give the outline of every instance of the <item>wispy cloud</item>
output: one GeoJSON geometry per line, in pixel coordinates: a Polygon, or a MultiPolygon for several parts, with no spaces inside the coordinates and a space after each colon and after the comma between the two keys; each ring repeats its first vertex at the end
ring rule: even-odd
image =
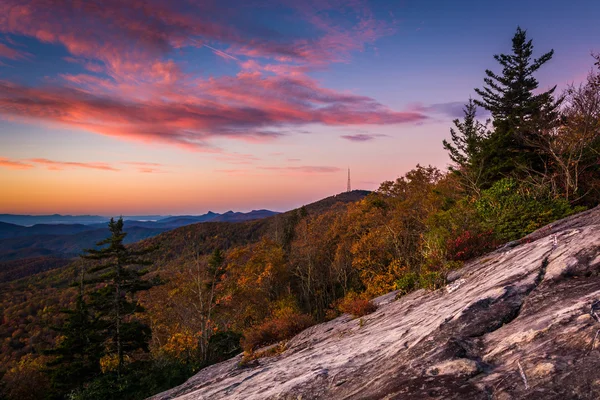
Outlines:
{"type": "MultiPolygon", "coordinates": [[[[443,115],[454,119],[459,118],[459,119],[464,117],[464,109],[467,101],[462,102],[458,101],[453,102],[438,103],[427,105],[418,104],[414,104],[409,108],[415,111],[427,114],[439,115],[443,115]]],[[[477,111],[478,115],[478,118],[486,118],[490,116],[489,112],[479,107],[477,111]]]]}
{"type": "Polygon", "coordinates": [[[338,172],[342,170],[338,167],[326,166],[288,166],[286,167],[260,167],[260,169],[274,171],[300,172],[303,173],[312,174],[329,173],[338,172]]]}
{"type": "MultiPolygon", "coordinates": [[[[91,169],[106,171],[119,171],[121,170],[108,163],[102,162],[82,162],[62,161],[52,160],[44,158],[32,158],[24,160],[16,160],[0,157],[0,167],[12,169],[30,169],[37,166],[45,168],[49,170],[56,171],[78,168],[91,169]]],[[[166,172],[163,164],[151,162],[124,161],[119,164],[135,167],[138,172],[143,173],[162,173],[166,172]]]]}
{"type": "Polygon", "coordinates": [[[206,141],[216,137],[223,137],[262,141],[277,138],[279,134],[273,131],[265,131],[264,127],[293,126],[317,123],[336,126],[374,124],[378,125],[415,122],[427,119],[422,113],[392,111],[367,97],[338,93],[320,88],[309,78],[295,79],[280,77],[246,77],[217,79],[200,85],[205,98],[192,95],[183,97],[176,93],[164,93],[161,99],[147,101],[97,95],[74,88],[32,88],[0,81],[0,113],[28,121],[38,120],[65,124],[105,135],[131,140],[168,143],[192,150],[216,150],[206,141]]]}
{"type": "Polygon", "coordinates": [[[23,170],[30,169],[34,167],[34,165],[27,163],[21,161],[8,159],[9,158],[0,157],[0,167],[17,170],[23,170]]]}
{"type": "Polygon", "coordinates": [[[0,167],[12,169],[31,169],[37,166],[45,167],[49,170],[60,170],[76,168],[82,168],[109,171],[118,171],[120,170],[107,163],[101,162],[82,162],[60,161],[52,160],[44,158],[34,158],[23,160],[17,160],[0,157],[0,167]]]}
{"type": "Polygon", "coordinates": [[[118,171],[120,170],[106,163],[100,162],[81,162],[59,161],[51,160],[43,158],[33,158],[26,161],[33,163],[43,166],[50,170],[61,170],[69,168],[80,168],[100,170],[107,171],[118,171]]]}
{"type": "Polygon", "coordinates": [[[377,138],[384,137],[388,137],[388,135],[380,134],[355,134],[351,135],[342,135],[341,138],[354,142],[363,142],[372,141],[376,139],[377,138]]]}
{"type": "MultiPolygon", "coordinates": [[[[47,81],[50,85],[32,86],[0,81],[0,115],[23,122],[50,122],[130,141],[170,144],[184,149],[218,154],[224,151],[213,144],[216,137],[256,143],[275,140],[283,135],[296,134],[309,125],[344,126],[416,123],[428,119],[423,112],[416,110],[399,111],[391,109],[370,97],[327,88],[307,73],[334,63],[347,61],[353,52],[358,52],[395,29],[391,24],[376,18],[366,3],[360,0],[344,3],[313,0],[288,4],[293,15],[308,25],[306,36],[286,35],[257,25],[256,19],[242,11],[228,3],[175,1],[145,3],[142,12],[139,3],[116,0],[105,0],[101,7],[81,6],[72,2],[48,2],[44,0],[4,0],[0,5],[0,13],[9,23],[0,23],[0,32],[31,37],[41,42],[62,45],[69,54],[66,59],[83,67],[83,73],[61,73],[47,81]],[[190,70],[187,60],[172,55],[203,47],[240,66],[235,75],[217,75],[210,78],[190,70]]],[[[6,57],[19,57],[14,48],[3,46],[0,51],[6,57]]]]}
{"type": "Polygon", "coordinates": [[[231,175],[239,175],[247,173],[248,171],[240,169],[217,169],[213,171],[219,173],[223,173],[231,175]]]}
{"type": "Polygon", "coordinates": [[[13,60],[23,59],[30,58],[32,55],[29,53],[19,50],[10,47],[2,43],[0,43],[0,58],[5,58],[13,60]]]}
{"type": "Polygon", "coordinates": [[[122,164],[131,166],[136,167],[137,171],[141,173],[164,173],[167,172],[163,169],[164,165],[159,163],[149,162],[123,162],[122,164]]]}
{"type": "Polygon", "coordinates": [[[211,50],[217,55],[223,58],[229,59],[237,61],[241,61],[239,59],[223,51],[217,49],[206,44],[204,44],[204,47],[208,48],[211,50]]]}
{"type": "Polygon", "coordinates": [[[136,166],[155,167],[162,167],[163,165],[163,164],[151,162],[140,162],[134,161],[136,162],[127,161],[129,162],[123,162],[123,164],[136,166]]]}

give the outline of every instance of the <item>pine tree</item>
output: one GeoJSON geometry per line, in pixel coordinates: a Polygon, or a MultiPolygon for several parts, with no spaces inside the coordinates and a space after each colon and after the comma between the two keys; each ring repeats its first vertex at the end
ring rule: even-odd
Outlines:
{"type": "Polygon", "coordinates": [[[65,394],[77,389],[81,390],[86,382],[93,380],[100,372],[100,360],[103,354],[103,339],[100,334],[101,324],[92,315],[80,291],[73,309],[63,310],[67,317],[65,322],[60,328],[55,328],[59,334],[58,342],[54,349],[48,350],[46,354],[56,356],[48,365],[54,392],[59,395],[65,394]]]}
{"type": "Polygon", "coordinates": [[[202,334],[203,345],[202,348],[202,361],[206,362],[209,356],[208,347],[211,337],[214,332],[213,328],[216,326],[212,320],[213,316],[213,312],[216,306],[216,285],[221,281],[221,276],[225,271],[224,265],[225,257],[223,251],[216,248],[208,259],[208,267],[209,279],[205,283],[205,287],[208,294],[206,315],[204,319],[202,334]]]}
{"type": "Polygon", "coordinates": [[[451,136],[451,143],[443,139],[443,147],[449,152],[449,156],[454,164],[450,169],[461,177],[465,188],[470,192],[479,192],[480,179],[483,172],[483,161],[482,150],[483,144],[488,138],[490,133],[487,128],[489,121],[484,124],[477,120],[477,108],[473,100],[470,98],[464,109],[464,118],[462,122],[457,118],[453,122],[456,128],[451,128],[450,132],[451,136]]]}
{"type": "MultiPolygon", "coordinates": [[[[600,53],[595,53],[597,54],[592,54],[592,55],[596,61],[594,65],[597,66],[597,67],[599,71],[600,72],[600,53]]],[[[595,76],[595,79],[593,80],[593,84],[596,88],[600,88],[600,73],[597,73],[595,76]]]]}
{"type": "Polygon", "coordinates": [[[117,377],[121,377],[125,363],[125,356],[141,350],[147,352],[151,332],[149,327],[136,319],[134,314],[145,311],[135,299],[136,293],[150,288],[159,282],[142,280],[147,271],[137,267],[152,264],[142,257],[155,249],[149,248],[139,251],[135,251],[124,246],[123,241],[127,234],[123,230],[123,218],[116,221],[112,218],[108,224],[111,233],[110,237],[98,243],[100,247],[108,245],[107,247],[86,250],[86,254],[82,258],[101,262],[87,271],[94,276],[84,281],[86,285],[92,284],[101,286],[101,288],[90,293],[90,308],[95,312],[98,319],[104,322],[102,334],[105,340],[106,356],[115,358],[117,377]]]}
{"type": "Polygon", "coordinates": [[[557,109],[562,99],[554,100],[555,87],[539,94],[534,93],[540,84],[533,75],[553,57],[553,49],[536,59],[532,59],[533,49],[532,40],[528,40],[526,32],[519,27],[512,40],[512,54],[502,54],[493,56],[502,67],[502,74],[497,74],[487,69],[484,89],[474,89],[481,96],[481,100],[475,100],[475,104],[491,112],[493,119],[494,131],[484,145],[486,156],[485,180],[487,187],[495,181],[520,169],[541,170],[545,164],[543,158],[535,149],[536,135],[556,124],[558,119],[557,109]]]}

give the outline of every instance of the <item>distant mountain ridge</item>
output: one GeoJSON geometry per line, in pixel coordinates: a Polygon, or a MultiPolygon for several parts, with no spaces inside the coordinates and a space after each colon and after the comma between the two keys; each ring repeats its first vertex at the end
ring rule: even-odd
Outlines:
{"type": "MultiPolygon", "coordinates": [[[[57,214],[50,216],[34,216],[1,214],[0,219],[27,222],[31,222],[38,218],[45,221],[57,220],[64,221],[83,221],[87,223],[44,223],[27,226],[6,222],[0,222],[0,262],[20,260],[36,257],[51,257],[68,258],[76,256],[86,248],[94,247],[95,243],[108,236],[107,218],[98,216],[62,216],[57,214]],[[104,219],[100,223],[97,219],[104,219]]],[[[204,222],[238,222],[255,220],[279,214],[269,210],[254,210],[247,213],[229,211],[223,214],[209,212],[203,215],[195,216],[190,215],[165,217],[155,216],[142,216],[136,218],[148,218],[144,220],[131,220],[124,216],[127,235],[124,243],[131,243],[152,237],[164,232],[187,225],[204,222]],[[147,220],[150,218],[158,218],[155,220],[147,220]]]]}
{"type": "Polygon", "coordinates": [[[24,226],[30,226],[38,224],[92,224],[107,221],[109,218],[95,215],[80,215],[76,216],[55,214],[51,215],[30,215],[8,214],[0,214],[0,222],[14,224],[24,226]]]}
{"type": "MultiPolygon", "coordinates": [[[[188,234],[194,236],[209,250],[255,241],[268,232],[281,235],[288,220],[298,213],[299,208],[282,213],[262,209],[244,213],[231,211],[221,214],[211,212],[201,215],[166,216],[153,221],[129,220],[125,216],[125,230],[128,234],[124,242],[128,244],[148,239],[169,247],[159,252],[166,258],[178,257],[182,248],[186,246],[188,234]]],[[[60,224],[35,224],[31,226],[24,226],[12,223],[0,222],[0,281],[15,279],[62,266],[85,249],[95,247],[96,243],[109,235],[106,216],[103,222],[60,224]]],[[[334,207],[358,201],[369,195],[369,191],[355,190],[334,195],[306,205],[302,208],[309,214],[318,214],[334,207]]],[[[91,222],[95,216],[84,216],[91,222]]],[[[0,213],[0,220],[8,215],[0,213]]]]}
{"type": "MultiPolygon", "coordinates": [[[[202,215],[177,215],[173,216],[155,215],[127,216],[122,216],[129,226],[151,227],[155,228],[162,227],[177,227],[192,223],[213,221],[228,222],[249,220],[271,216],[279,213],[269,210],[254,210],[246,213],[229,211],[225,213],[221,214],[210,211],[202,215]],[[173,221],[179,221],[177,224],[173,221]]],[[[95,215],[63,215],[59,214],[47,215],[30,215],[8,214],[0,214],[0,224],[7,224],[18,225],[24,227],[36,227],[41,230],[40,225],[54,226],[63,225],[79,225],[97,227],[104,227],[111,217],[95,215]]],[[[0,225],[0,230],[8,230],[8,227],[0,225]]],[[[3,235],[0,231],[0,239],[3,235]]]]}

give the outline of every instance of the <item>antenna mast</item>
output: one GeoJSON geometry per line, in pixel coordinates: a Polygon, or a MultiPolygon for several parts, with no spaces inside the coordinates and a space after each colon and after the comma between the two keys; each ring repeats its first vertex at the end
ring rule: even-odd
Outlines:
{"type": "Polygon", "coordinates": [[[351,181],[350,174],[350,170],[348,167],[348,175],[347,188],[347,192],[351,192],[351,181]]]}

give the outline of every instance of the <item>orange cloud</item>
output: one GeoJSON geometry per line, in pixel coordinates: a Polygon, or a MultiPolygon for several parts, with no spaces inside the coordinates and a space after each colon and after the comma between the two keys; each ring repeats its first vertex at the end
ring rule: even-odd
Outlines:
{"type": "Polygon", "coordinates": [[[0,157],[0,167],[4,167],[4,168],[20,170],[30,169],[34,167],[33,165],[25,163],[20,161],[12,160],[2,157],[0,157]]]}
{"type": "Polygon", "coordinates": [[[66,168],[83,168],[100,170],[109,171],[119,171],[119,169],[113,167],[106,163],[98,162],[94,163],[94,162],[91,163],[58,161],[50,160],[43,158],[34,158],[27,161],[44,166],[50,170],[62,170],[66,168]]]}
{"type": "Polygon", "coordinates": [[[123,164],[124,164],[137,167],[137,171],[141,173],[162,173],[167,172],[162,169],[163,165],[159,163],[147,162],[123,162],[123,164]]]}

